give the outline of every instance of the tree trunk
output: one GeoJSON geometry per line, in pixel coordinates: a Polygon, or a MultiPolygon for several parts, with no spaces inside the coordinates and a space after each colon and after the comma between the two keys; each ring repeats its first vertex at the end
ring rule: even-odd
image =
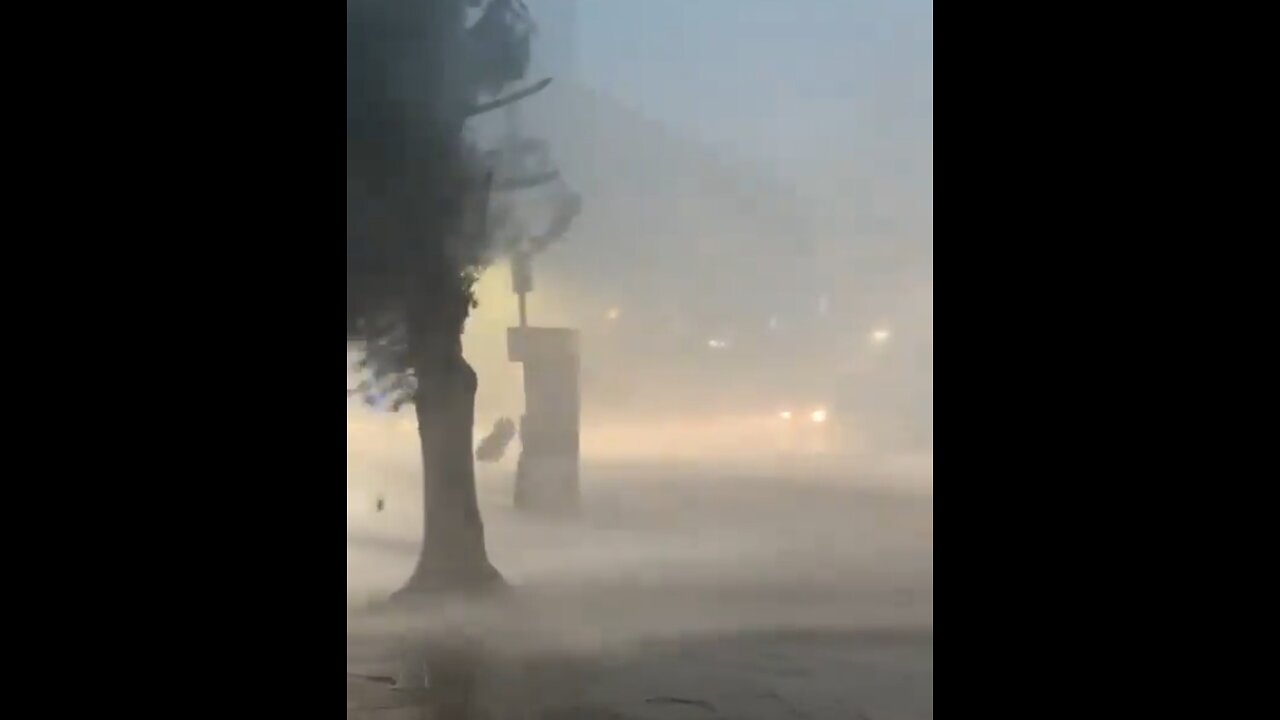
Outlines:
{"type": "Polygon", "coordinates": [[[421,363],[418,368],[434,367],[433,371],[425,375],[419,369],[419,385],[415,398],[422,458],[424,487],[424,525],[423,542],[417,566],[407,584],[398,594],[402,596],[442,591],[474,591],[503,585],[501,576],[488,560],[476,491],[473,452],[474,403],[477,386],[476,374],[462,357],[460,344],[447,363],[421,363]]]}

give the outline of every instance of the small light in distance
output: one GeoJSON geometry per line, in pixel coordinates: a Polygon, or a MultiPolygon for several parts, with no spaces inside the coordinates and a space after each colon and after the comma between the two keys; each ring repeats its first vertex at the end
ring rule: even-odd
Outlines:
{"type": "Polygon", "coordinates": [[[887,329],[881,328],[873,331],[870,336],[872,343],[879,345],[886,343],[890,338],[890,331],[887,329]]]}
{"type": "Polygon", "coordinates": [[[828,414],[825,408],[820,408],[811,412],[810,418],[812,422],[820,424],[826,422],[828,418],[828,414]]]}
{"type": "Polygon", "coordinates": [[[791,411],[785,410],[779,413],[779,417],[783,420],[787,421],[791,420],[793,416],[791,411]]]}
{"type": "Polygon", "coordinates": [[[712,338],[708,340],[708,347],[712,349],[723,349],[727,347],[728,343],[724,340],[712,338]]]}
{"type": "Polygon", "coordinates": [[[620,318],[621,312],[619,308],[615,307],[610,307],[606,313],[606,318],[611,321],[615,321],[620,318]]]}

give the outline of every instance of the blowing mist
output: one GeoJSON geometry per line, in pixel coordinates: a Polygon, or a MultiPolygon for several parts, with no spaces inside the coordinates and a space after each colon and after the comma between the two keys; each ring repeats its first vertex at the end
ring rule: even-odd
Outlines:
{"type": "Polygon", "coordinates": [[[399,4],[348,0],[348,238],[347,573],[348,717],[551,718],[933,718],[933,520],[932,5],[917,0],[783,3],[760,0],[586,2],[571,0],[421,0],[399,4]]]}

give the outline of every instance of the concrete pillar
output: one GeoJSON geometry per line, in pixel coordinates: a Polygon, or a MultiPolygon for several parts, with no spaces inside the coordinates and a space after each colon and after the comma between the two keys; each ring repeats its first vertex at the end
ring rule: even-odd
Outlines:
{"type": "Polygon", "coordinates": [[[577,330],[564,328],[517,327],[508,329],[509,359],[523,364],[525,399],[525,413],[520,422],[521,454],[518,462],[514,504],[520,509],[553,514],[573,512],[579,507],[580,430],[579,341],[577,330]]]}

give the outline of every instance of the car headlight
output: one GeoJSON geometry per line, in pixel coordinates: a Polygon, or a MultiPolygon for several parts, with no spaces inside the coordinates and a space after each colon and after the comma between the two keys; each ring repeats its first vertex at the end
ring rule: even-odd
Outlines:
{"type": "Polygon", "coordinates": [[[820,424],[826,422],[828,418],[828,414],[826,408],[820,408],[815,410],[809,415],[812,422],[820,424]]]}

